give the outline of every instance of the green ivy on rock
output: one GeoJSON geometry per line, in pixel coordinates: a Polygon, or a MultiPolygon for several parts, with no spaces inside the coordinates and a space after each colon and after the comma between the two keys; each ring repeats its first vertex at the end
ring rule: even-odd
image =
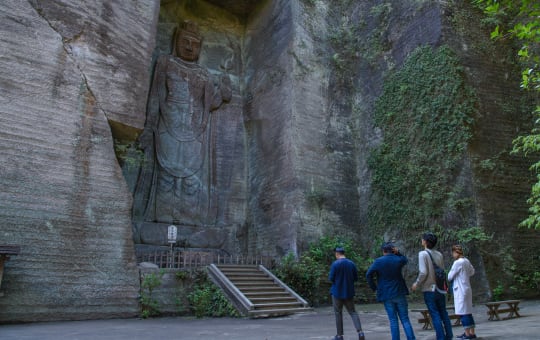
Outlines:
{"type": "Polygon", "coordinates": [[[428,224],[440,217],[448,202],[455,195],[453,182],[472,134],[473,118],[475,114],[475,97],[471,88],[465,83],[463,70],[456,58],[448,47],[434,48],[430,46],[418,47],[402,66],[388,76],[385,81],[382,94],[376,102],[375,111],[375,125],[382,130],[383,141],[370,155],[369,163],[373,176],[369,218],[370,227],[379,231],[384,230],[388,227],[398,227],[402,230],[417,230],[419,226],[428,224]]]}

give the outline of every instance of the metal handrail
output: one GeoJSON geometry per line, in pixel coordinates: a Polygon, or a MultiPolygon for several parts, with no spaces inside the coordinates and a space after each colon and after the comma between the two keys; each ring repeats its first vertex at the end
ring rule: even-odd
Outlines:
{"type": "Polygon", "coordinates": [[[306,307],[310,304],[305,300],[293,290],[289,287],[272,273],[262,265],[259,265],[259,269],[265,273],[269,276],[277,283],[283,288],[289,292],[292,295],[306,307]]]}

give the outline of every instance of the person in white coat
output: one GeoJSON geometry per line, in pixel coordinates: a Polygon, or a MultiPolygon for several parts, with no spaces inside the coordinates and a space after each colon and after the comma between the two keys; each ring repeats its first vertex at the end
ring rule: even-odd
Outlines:
{"type": "Polygon", "coordinates": [[[459,245],[454,245],[452,248],[452,255],[455,260],[448,274],[448,280],[453,282],[452,287],[453,291],[452,292],[454,300],[455,314],[460,316],[465,333],[457,337],[463,339],[472,339],[476,338],[475,331],[475,325],[472,313],[472,290],[470,282],[470,278],[476,271],[468,259],[463,256],[463,248],[459,245]]]}

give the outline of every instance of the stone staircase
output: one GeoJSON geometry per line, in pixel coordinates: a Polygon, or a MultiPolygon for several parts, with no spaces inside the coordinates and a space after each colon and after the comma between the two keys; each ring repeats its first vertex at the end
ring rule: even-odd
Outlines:
{"type": "Polygon", "coordinates": [[[313,311],[306,301],[276,277],[262,265],[219,265],[211,264],[208,268],[210,278],[223,290],[225,294],[241,314],[253,318],[258,318],[288,315],[301,312],[308,312],[313,311]]]}

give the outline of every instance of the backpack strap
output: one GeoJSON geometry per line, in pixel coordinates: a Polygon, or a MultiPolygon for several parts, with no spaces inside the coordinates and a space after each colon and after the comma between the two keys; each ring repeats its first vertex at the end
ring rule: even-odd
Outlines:
{"type": "Polygon", "coordinates": [[[437,266],[436,265],[436,263],[435,263],[430,251],[429,251],[426,249],[425,251],[427,252],[431,260],[433,267],[437,266]]]}
{"type": "Polygon", "coordinates": [[[445,283],[444,285],[446,290],[444,290],[440,289],[437,285],[437,268],[442,268],[435,263],[431,254],[430,251],[426,250],[426,251],[430,257],[432,262],[432,266],[433,266],[436,278],[436,291],[442,294],[447,294],[447,282],[445,277],[445,283]]]}

